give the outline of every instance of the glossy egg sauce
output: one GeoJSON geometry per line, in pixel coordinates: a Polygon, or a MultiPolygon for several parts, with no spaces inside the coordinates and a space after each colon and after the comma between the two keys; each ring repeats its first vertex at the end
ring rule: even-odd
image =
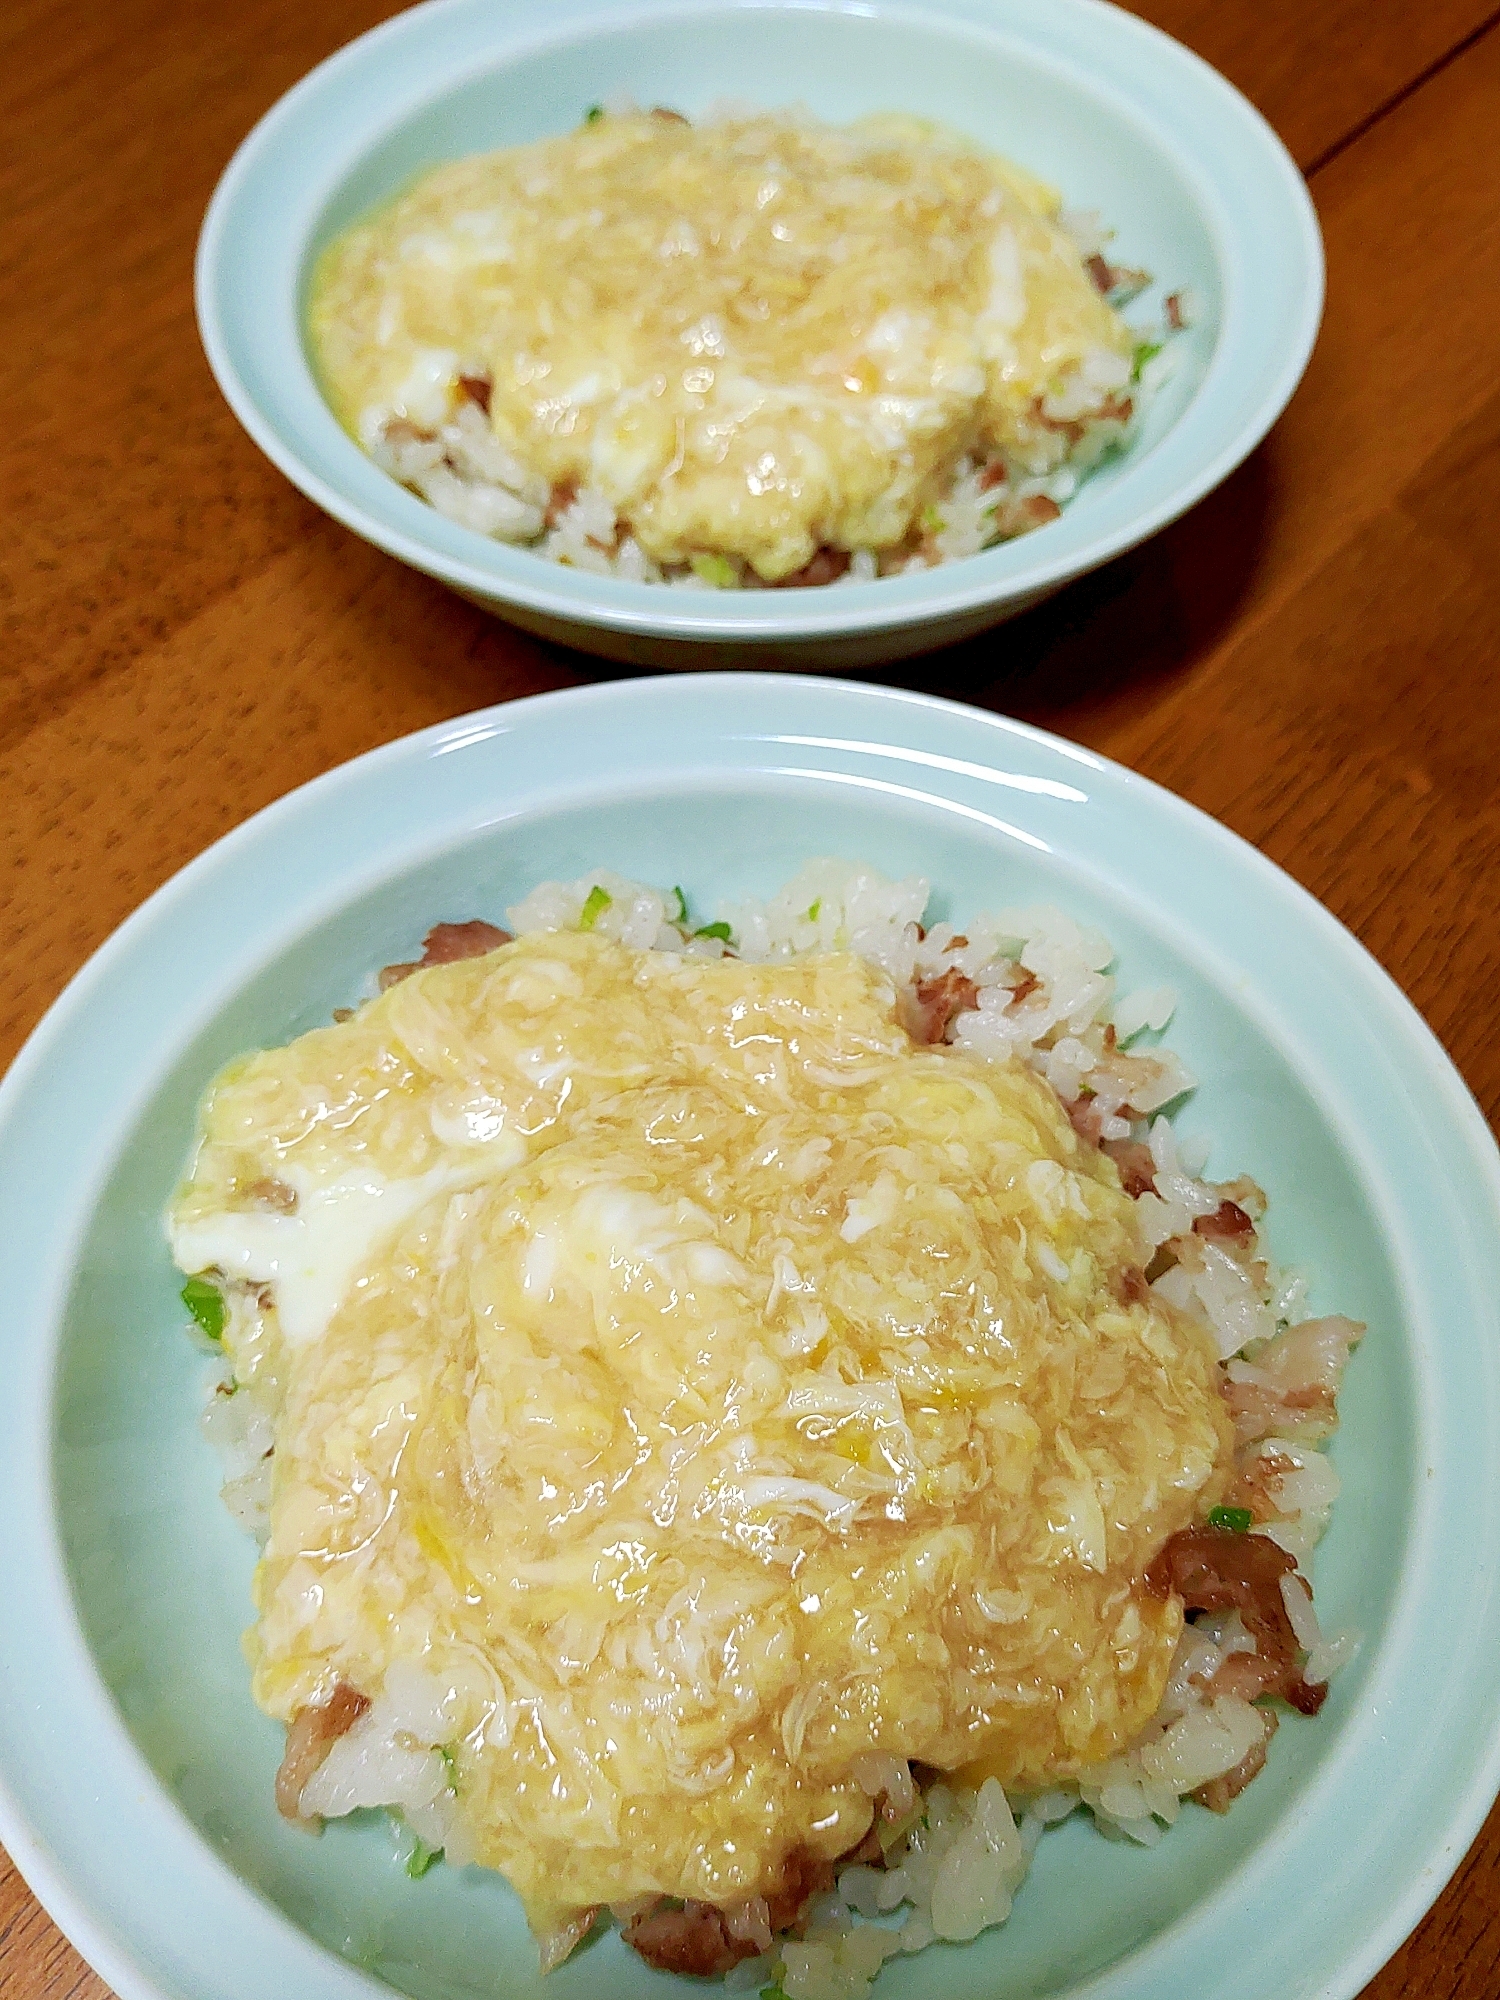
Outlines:
{"type": "Polygon", "coordinates": [[[570,134],[433,168],[390,206],[342,235],[322,257],[312,290],[309,333],[326,388],[341,421],[367,445],[393,417],[421,427],[444,423],[464,378],[482,381],[493,436],[561,495],[587,488],[609,502],[652,560],[672,566],[707,550],[738,558],[770,582],[799,571],[821,547],[884,549],[900,544],[943,499],[965,454],[1003,454],[1040,472],[1057,463],[1060,433],[1109,387],[1128,389],[1133,335],[1091,281],[1078,245],[1058,224],[1059,196],[1009,163],[927,122],[890,115],[836,128],[790,113],[727,116],[701,125],[645,113],[602,117],[570,134]]]}
{"type": "Polygon", "coordinates": [[[1025,1789],[1087,1769],[1127,1745],[1157,1708],[1183,1612],[1142,1582],[1150,1557],[1221,1492],[1231,1442],[1208,1337],[1146,1291],[1135,1215],[1111,1163],[1075,1134],[1050,1087],[1022,1066],[910,1043],[883,973],[847,953],[759,965],[635,950],[590,934],[530,935],[482,958],[417,972],[347,1021],[232,1065],[205,1098],[197,1151],[170,1218],[178,1262],[260,1286],[237,1337],[236,1369],[279,1403],[270,1536],[258,1574],[252,1652],[256,1700],[283,1721],[342,1682],[373,1691],[396,1662],[417,1662],[452,1693],[458,1806],[474,1855],[511,1879],[539,1932],[570,1910],[658,1893],[725,1904],[756,1893],[798,1846],[832,1858],[859,1841],[873,1810],[850,1767],[873,1750],[1025,1789]]]}

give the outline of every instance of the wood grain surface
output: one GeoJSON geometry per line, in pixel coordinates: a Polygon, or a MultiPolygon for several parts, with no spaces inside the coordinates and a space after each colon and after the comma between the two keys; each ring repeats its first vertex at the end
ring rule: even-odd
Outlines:
{"type": "MultiPolygon", "coordinates": [[[[1267,113],[1309,175],[1327,239],[1330,285],[1326,326],[1304,386],[1268,442],[1218,493],[1150,544],[992,635],[880,676],[1042,722],[1151,776],[1228,822],[1321,898],[1380,958],[1442,1037],[1493,1124],[1499,1112],[1500,681],[1496,641],[1500,418],[1494,335],[1500,320],[1500,31],[1479,0],[1154,0],[1140,11],[1220,67],[1267,113]]],[[[123,0],[107,8],[13,0],[0,25],[0,100],[10,144],[0,165],[4,513],[0,773],[6,834],[0,853],[0,1064],[8,1060],[70,975],[144,896],[217,836],[294,785],[392,736],[500,699],[590,680],[611,669],[520,636],[349,536],[299,497],[251,447],[218,397],[197,344],[190,301],[193,240],[212,183],[243,132],[308,66],[391,10],[371,0],[248,0],[209,10],[178,0],[123,0]]],[[[1495,1816],[1425,1922],[1368,1989],[1364,2000],[1494,2000],[1500,1993],[1500,1815],[1495,1816]]],[[[0,1994],[7,2000],[106,2000],[108,1990],[61,1938],[0,1855],[0,1994]]]]}

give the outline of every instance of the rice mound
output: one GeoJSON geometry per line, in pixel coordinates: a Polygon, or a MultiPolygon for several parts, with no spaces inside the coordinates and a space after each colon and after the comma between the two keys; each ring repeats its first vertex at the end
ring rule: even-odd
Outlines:
{"type": "Polygon", "coordinates": [[[456,524],[576,569],[629,582],[702,590],[862,583],[957,561],[1055,521],[1094,467],[1137,441],[1146,409],[1175,365],[1191,305],[1174,292],[1150,327],[1123,319],[1151,277],[1113,262],[1099,216],[1065,211],[1055,190],[955,133],[894,113],[832,127],[799,107],[772,114],[724,103],[698,120],[627,105],[594,108],[574,132],[433,168],[395,201],[343,233],[319,260],[308,323],[326,392],[347,429],[386,472],[456,524]]]}
{"type": "MultiPolygon", "coordinates": [[[[1112,1154],[1154,1257],[1146,1277],[1162,1298],[1207,1329],[1220,1356],[1238,1447],[1229,1501],[1247,1529],[1307,1565],[1339,1493],[1338,1473],[1320,1448],[1334,1428],[1341,1371],[1363,1329],[1345,1319],[1308,1317],[1304,1278],[1275,1269],[1257,1233],[1266,1198],[1248,1179],[1206,1180],[1207,1148],[1180,1138],[1164,1114],[1196,1081],[1178,1057],[1154,1039],[1170,1022],[1176,998],[1166,987],[1116,994],[1109,940],[1052,906],[1025,906],[924,928],[930,885],[919,876],[892,883],[869,866],[814,860],[773,897],[727,904],[714,924],[693,922],[681,890],[661,891],[606,869],[537,886],[507,914],[514,933],[590,930],[639,949],[767,962],[847,950],[882,968],[896,985],[912,1035],[1027,1064],[1054,1088],[1080,1134],[1112,1154]]],[[[773,1934],[762,1897],[724,1912],[727,1933],[751,1952],[727,1977],[730,1989],[765,1988],[787,2000],[864,2000],[885,1958],[971,1938],[1005,1920],[1046,1830],[1081,1810],[1105,1837],[1153,1847],[1194,1798],[1221,1811],[1261,1767],[1278,1718],[1255,1698],[1265,1687],[1255,1633],[1236,1610],[1200,1613],[1184,1626],[1158,1711],[1127,1752],[1075,1782],[1010,1797],[994,1777],[967,1789],[878,1753],[858,1758],[852,1778],[877,1805],[878,1856],[864,1848],[806,1908],[797,1936],[773,1934]]],[[[444,1689],[416,1666],[396,1665],[299,1789],[301,1815],[322,1818],[380,1805],[391,1811],[407,1872],[421,1874],[441,1850],[452,1865],[470,1859],[455,1813],[444,1689]]],[[[270,1404],[224,1360],[214,1381],[203,1429],[223,1459],[225,1501],[242,1526],[264,1535],[276,1433],[270,1404]]],[[[1279,1588],[1301,1657],[1301,1683],[1318,1692],[1358,1648],[1356,1634],[1323,1635],[1302,1576],[1288,1573],[1279,1588]]],[[[257,1304],[252,1288],[227,1283],[223,1352],[233,1358],[252,1333],[257,1304]]],[[[543,1969],[569,1954],[594,1922],[542,1941],[543,1969]]]]}

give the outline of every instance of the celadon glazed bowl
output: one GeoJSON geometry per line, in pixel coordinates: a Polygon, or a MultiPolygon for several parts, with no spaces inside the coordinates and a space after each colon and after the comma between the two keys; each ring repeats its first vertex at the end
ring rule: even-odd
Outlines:
{"type": "Polygon", "coordinates": [[[204,221],[197,266],[198,317],[207,355],[226,397],[255,442],[303,492],[360,535],[526,629],[621,661],[666,666],[852,665],[913,654],[986,628],[1145,539],[1210,491],[1251,451],[1280,413],[1304,370],[1322,310],[1320,233],[1301,176],[1262,117],[1209,66],[1144,22],[1099,0],[593,0],[431,0],[358,40],[308,75],[251,133],[227,170],[204,221]],[[591,104],[623,98],[697,113],[727,97],[772,109],[800,102],[830,121],[891,109],[935,118],[1006,154],[1058,186],[1071,209],[1096,210],[1118,231],[1110,254],[1158,279],[1129,315],[1143,325],[1160,322],[1163,294],[1187,287],[1196,321],[1176,345],[1180,361],[1129,450],[1090,478],[1056,523],[956,565],[875,582],[783,591],[674,591],[569,570],[451,523],[380,471],[338,426],[314,379],[302,328],[310,267],[330,238],[438,161],[571,130],[591,104]]]}
{"type": "MultiPolygon", "coordinates": [[[[1010,1921],[974,1942],[891,1962],[876,2000],[1351,2000],[1419,1918],[1465,1851],[1500,1781],[1493,1661],[1500,1656],[1500,1330],[1493,1270],[1500,1225],[1500,1157],[1457,1073],[1392,982],[1330,916],[1258,854],[1188,806],[1091,754],[1018,724],[922,697],[800,676],[704,675],[596,686],[501,706],[387,746],[298,790],[212,847],[134,915],[68,987],[0,1087],[0,1199],[6,1263],[0,1361],[0,1835],[48,1908],[125,2000],[522,2000],[544,1991],[519,1905],[498,1876],[446,1867],[410,1882],[379,1815],[334,1824],[317,1840],[279,1820],[272,1796],[283,1731],[255,1710],[240,1646],[256,1550],[218,1503],[216,1463],[197,1426],[207,1366],[190,1342],[161,1223],[206,1081],[235,1053],[294,1037],[366,991],[374,967],[412,957],[432,922],[503,914],[536,881],[601,865],[685,890],[694,909],[777,886],[806,858],[829,853],[932,879],[935,916],[1048,899],[1103,927],[1117,945],[1123,987],[1170,982],[1180,999],[1171,1039],[1201,1080],[1178,1129],[1212,1138],[1211,1174],[1249,1171],[1269,1190],[1272,1252],[1311,1275],[1313,1306],[1364,1319],[1332,1452],[1345,1489],[1315,1567],[1323,1623],[1364,1635],[1318,1719],[1285,1718],[1264,1773],[1223,1818],[1193,1807],[1154,1851],[1106,1842],[1081,1817],[1046,1835],[1010,1921]]],[[[609,1934],[546,1979],[548,2000],[687,2000],[691,1988],[649,1968],[609,1934]]]]}

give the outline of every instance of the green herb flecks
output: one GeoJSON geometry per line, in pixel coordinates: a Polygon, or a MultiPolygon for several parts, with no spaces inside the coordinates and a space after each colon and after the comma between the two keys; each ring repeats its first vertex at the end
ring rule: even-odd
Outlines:
{"type": "Polygon", "coordinates": [[[1155,356],[1161,352],[1163,343],[1159,342],[1143,341],[1136,344],[1133,350],[1131,376],[1132,382],[1139,382],[1144,368],[1155,356]]]}
{"type": "Polygon", "coordinates": [[[731,926],[725,921],[717,921],[698,928],[693,934],[696,938],[710,938],[729,943],[732,937],[731,926]]]}
{"type": "Polygon", "coordinates": [[[1238,1533],[1248,1532],[1253,1523],[1253,1515],[1250,1509],[1230,1506],[1217,1506],[1210,1510],[1207,1519],[1210,1526],[1238,1533]]]}
{"type": "Polygon", "coordinates": [[[603,105],[595,103],[588,108],[585,114],[583,122],[586,125],[592,125],[601,121],[606,115],[603,105]]]}
{"type": "Polygon", "coordinates": [[[929,505],[923,509],[921,517],[921,526],[927,533],[936,534],[943,532],[946,526],[944,518],[935,506],[929,505]]]}
{"type": "Polygon", "coordinates": [[[680,927],[685,926],[688,920],[688,912],[686,899],[681,886],[675,886],[671,892],[676,902],[676,909],[675,914],[669,917],[669,921],[680,927]]]}
{"type": "Polygon", "coordinates": [[[421,1879],[443,1857],[444,1849],[430,1847],[417,1836],[405,1866],[405,1873],[413,1880],[421,1879]]]}
{"type": "Polygon", "coordinates": [[[444,1767],[446,1781],[450,1791],[457,1794],[459,1788],[456,1756],[451,1748],[445,1745],[438,1747],[437,1753],[444,1767]]]}
{"type": "Polygon", "coordinates": [[[200,1276],[189,1278],[180,1293],[182,1301],[203,1333],[212,1341],[221,1341],[227,1314],[224,1298],[218,1287],[212,1281],[200,1276]]]}
{"type": "Polygon", "coordinates": [[[593,929],[601,915],[611,906],[613,899],[601,885],[595,884],[590,890],[581,910],[578,921],[578,930],[589,931],[593,929]]]}
{"type": "Polygon", "coordinates": [[[788,2000],[779,1974],[771,1983],[761,1989],[759,1993],[759,2000],[788,2000]]]}
{"type": "Polygon", "coordinates": [[[739,575],[733,563],[723,554],[695,554],[690,557],[690,566],[694,574],[712,587],[726,589],[739,587],[739,575]]]}
{"type": "Polygon", "coordinates": [[[822,906],[821,899],[816,899],[809,906],[806,912],[807,921],[815,923],[818,919],[822,906]]]}

